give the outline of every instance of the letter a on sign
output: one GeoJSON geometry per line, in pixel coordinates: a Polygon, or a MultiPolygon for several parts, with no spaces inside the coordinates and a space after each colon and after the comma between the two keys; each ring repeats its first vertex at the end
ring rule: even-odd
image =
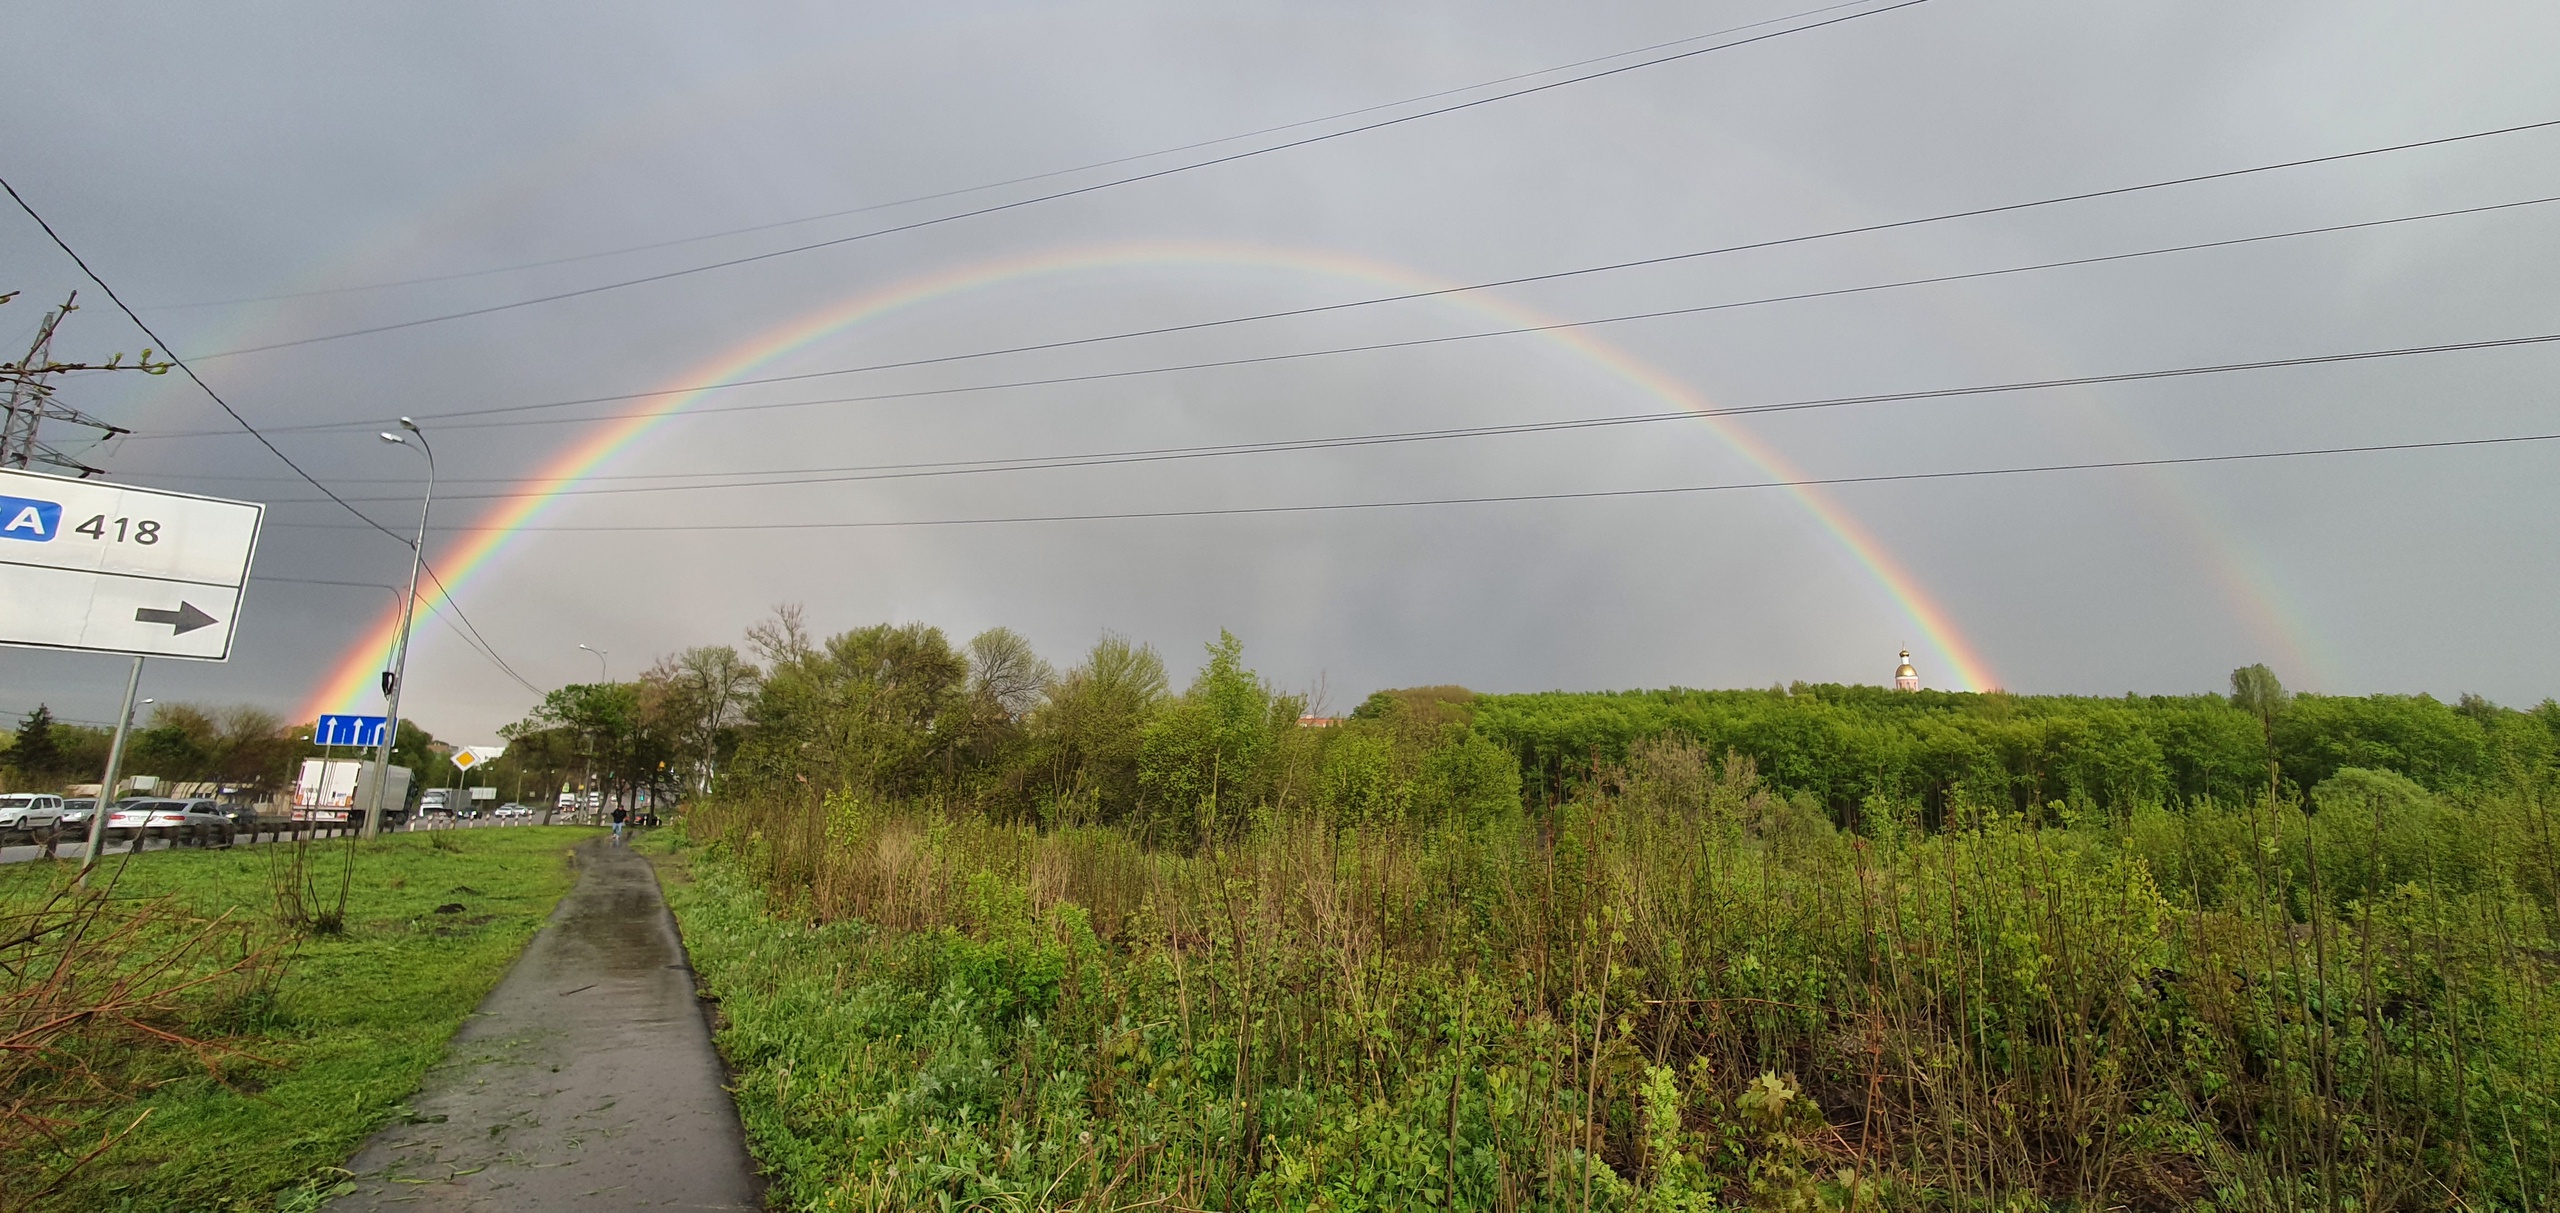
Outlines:
{"type": "Polygon", "coordinates": [[[0,537],[39,542],[53,540],[60,519],[61,507],[56,503],[25,498],[0,496],[0,521],[0,537]]]}

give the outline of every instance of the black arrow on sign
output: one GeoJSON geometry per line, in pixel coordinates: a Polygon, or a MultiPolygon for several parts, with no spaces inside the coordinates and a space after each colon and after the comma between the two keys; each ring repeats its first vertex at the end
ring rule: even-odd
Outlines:
{"type": "Polygon", "coordinates": [[[134,617],[138,622],[173,625],[173,635],[184,634],[218,621],[190,603],[182,601],[180,608],[173,610],[138,608],[134,617]]]}

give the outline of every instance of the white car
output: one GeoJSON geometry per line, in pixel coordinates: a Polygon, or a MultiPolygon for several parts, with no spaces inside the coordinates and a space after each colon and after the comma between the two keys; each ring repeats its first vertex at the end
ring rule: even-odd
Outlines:
{"type": "Polygon", "coordinates": [[[64,812],[64,799],[58,795],[23,793],[0,795],[0,835],[15,833],[34,835],[41,831],[52,829],[58,825],[64,812]]]}
{"type": "Polygon", "coordinates": [[[517,804],[505,804],[492,811],[491,816],[500,819],[527,818],[532,816],[533,812],[530,808],[517,804]]]}
{"type": "Polygon", "coordinates": [[[200,845],[230,846],[234,830],[233,822],[221,812],[219,804],[209,800],[146,799],[118,807],[106,821],[106,835],[110,841],[121,841],[137,837],[169,839],[176,846],[192,841],[200,845]]]}

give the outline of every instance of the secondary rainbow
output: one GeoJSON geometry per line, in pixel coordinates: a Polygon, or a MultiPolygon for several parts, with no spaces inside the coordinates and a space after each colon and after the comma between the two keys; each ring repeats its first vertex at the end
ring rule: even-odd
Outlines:
{"type": "MultiPolygon", "coordinates": [[[[1407,269],[1341,254],[1241,244],[1152,242],[1079,248],[984,262],[912,279],[813,311],[689,368],[626,414],[600,425],[526,480],[434,557],[448,590],[459,595],[568,490],[656,428],[723,386],[848,328],[909,307],[966,292],[1051,274],[1167,265],[1235,267],[1324,274],[1416,292],[1449,288],[1407,269]]],[[[1965,638],[1946,611],[1853,515],[1818,488],[1787,488],[1896,603],[1956,683],[1974,690],[1998,685],[1988,663],[1965,638]]],[[[1744,428],[1708,414],[1709,404],[1688,386],[1581,330],[1551,329],[1534,336],[1572,353],[1642,391],[1696,413],[1722,440],[1776,481],[1805,479],[1795,466],[1744,428]]],[[[398,611],[392,608],[373,624],[317,685],[299,717],[373,708],[378,671],[386,667],[397,635],[398,611]]],[[[1438,301],[1518,328],[1553,323],[1549,317],[1478,291],[1437,297],[1438,301]]],[[[446,596],[430,585],[421,592],[421,613],[439,607],[446,596]]]]}

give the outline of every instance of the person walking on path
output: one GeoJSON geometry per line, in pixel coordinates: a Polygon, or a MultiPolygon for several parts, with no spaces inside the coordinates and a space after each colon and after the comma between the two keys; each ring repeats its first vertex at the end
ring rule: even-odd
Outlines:
{"type": "Polygon", "coordinates": [[[617,806],[611,815],[612,825],[612,836],[618,842],[623,836],[625,825],[629,815],[629,809],[617,806]]]}

